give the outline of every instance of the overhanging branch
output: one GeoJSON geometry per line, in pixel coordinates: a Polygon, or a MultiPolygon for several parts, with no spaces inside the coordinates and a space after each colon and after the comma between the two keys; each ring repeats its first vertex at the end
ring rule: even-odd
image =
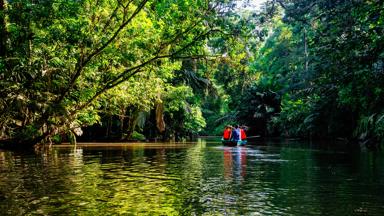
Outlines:
{"type": "Polygon", "coordinates": [[[62,93],[61,95],[56,102],[56,103],[60,103],[65,97],[73,87],[76,82],[76,81],[81,74],[83,70],[83,69],[93,58],[94,57],[98,55],[109,45],[114,41],[119,34],[136,16],[143,8],[148,1],[149,0],[142,0],[139,5],[130,17],[122,23],[112,36],[110,39],[95,50],[87,57],[80,58],[79,62],[76,66],[75,72],[72,77],[68,86],[62,93]]]}
{"type": "Polygon", "coordinates": [[[180,56],[177,55],[197,42],[201,39],[206,37],[211,33],[217,30],[210,30],[206,32],[195,37],[192,41],[181,48],[175,52],[167,55],[157,55],[140,64],[133,67],[127,69],[118,76],[112,80],[108,82],[90,99],[85,103],[78,107],[73,111],[72,110],[71,115],[75,115],[79,111],[87,107],[96,99],[102,94],[108,90],[113,88],[117,86],[132,77],[138,73],[142,72],[144,67],[149,64],[157,60],[162,59],[168,58],[177,59],[185,59],[190,58],[194,59],[201,58],[206,58],[208,55],[202,55],[180,56]]]}

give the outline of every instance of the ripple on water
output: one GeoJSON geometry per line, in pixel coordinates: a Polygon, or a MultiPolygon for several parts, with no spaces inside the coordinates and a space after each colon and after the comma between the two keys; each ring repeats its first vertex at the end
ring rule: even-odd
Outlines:
{"type": "Polygon", "coordinates": [[[327,152],[325,158],[321,150],[314,151],[304,148],[247,146],[243,147],[225,147],[199,143],[195,145],[185,145],[179,148],[163,148],[159,145],[156,149],[147,149],[143,146],[104,148],[100,146],[96,149],[90,147],[75,149],[61,148],[43,156],[29,155],[22,156],[11,153],[2,154],[0,158],[0,211],[6,215],[40,214],[45,215],[138,215],[318,215],[384,215],[384,201],[382,197],[384,185],[384,175],[379,168],[384,166],[384,158],[362,153],[356,158],[336,160],[341,154],[329,157],[331,153],[327,152]]]}

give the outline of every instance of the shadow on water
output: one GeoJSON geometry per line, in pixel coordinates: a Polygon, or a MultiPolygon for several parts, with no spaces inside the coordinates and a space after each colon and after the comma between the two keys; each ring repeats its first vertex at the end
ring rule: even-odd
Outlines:
{"type": "Polygon", "coordinates": [[[242,147],[224,147],[216,140],[200,140],[192,143],[159,143],[137,144],[115,143],[110,145],[89,143],[72,146],[68,145],[56,146],[49,151],[35,154],[0,151],[0,211],[2,215],[42,214],[47,215],[114,215],[118,214],[139,215],[308,215],[382,215],[384,211],[384,201],[382,197],[384,185],[383,175],[384,155],[380,152],[346,151],[340,148],[296,141],[283,142],[271,141],[254,142],[242,147]]]}

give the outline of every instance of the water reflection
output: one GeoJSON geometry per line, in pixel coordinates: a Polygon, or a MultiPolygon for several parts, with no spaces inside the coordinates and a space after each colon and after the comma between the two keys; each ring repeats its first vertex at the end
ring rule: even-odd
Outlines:
{"type": "Polygon", "coordinates": [[[379,153],[360,153],[356,155],[350,155],[344,152],[334,152],[294,146],[277,147],[273,145],[238,147],[223,147],[218,143],[202,141],[195,143],[152,145],[126,145],[106,146],[79,145],[75,147],[57,147],[51,151],[38,155],[18,154],[6,151],[0,152],[0,215],[102,215],[251,215],[383,215],[384,200],[381,198],[384,191],[384,175],[381,171],[384,164],[383,155],[379,153]]]}
{"type": "Polygon", "coordinates": [[[224,176],[226,180],[230,180],[243,181],[246,174],[246,169],[247,163],[246,159],[247,155],[247,151],[246,147],[242,146],[238,146],[240,147],[225,147],[223,153],[224,151],[224,176]]]}

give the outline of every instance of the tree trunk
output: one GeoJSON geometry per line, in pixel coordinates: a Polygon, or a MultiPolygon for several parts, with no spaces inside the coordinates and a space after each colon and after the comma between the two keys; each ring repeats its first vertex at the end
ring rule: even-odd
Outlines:
{"type": "Polygon", "coordinates": [[[124,129],[125,125],[124,123],[125,119],[124,115],[125,117],[125,112],[120,112],[121,114],[119,118],[120,118],[120,139],[124,139],[124,129]]]}
{"type": "Polygon", "coordinates": [[[308,53],[307,35],[307,31],[305,27],[304,29],[304,33],[303,37],[304,43],[304,52],[305,68],[305,72],[307,76],[308,74],[309,61],[308,58],[309,54],[308,53]]]}
{"type": "Polygon", "coordinates": [[[159,132],[162,133],[165,131],[165,126],[166,128],[164,118],[164,107],[163,103],[157,103],[156,106],[156,112],[155,110],[156,118],[156,126],[159,132]]]}
{"type": "Polygon", "coordinates": [[[6,44],[7,39],[7,35],[5,19],[5,0],[0,0],[0,58],[5,58],[7,53],[6,44]]]}
{"type": "Polygon", "coordinates": [[[109,115],[109,117],[107,121],[106,136],[107,140],[108,139],[110,138],[112,123],[112,115],[109,115]]]}

